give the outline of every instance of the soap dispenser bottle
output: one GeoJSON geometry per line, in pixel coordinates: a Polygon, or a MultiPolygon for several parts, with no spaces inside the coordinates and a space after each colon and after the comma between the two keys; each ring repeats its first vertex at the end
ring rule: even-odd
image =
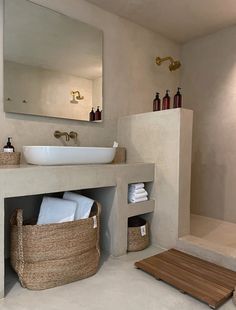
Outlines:
{"type": "Polygon", "coordinates": [[[159,97],[159,93],[157,91],[156,96],[153,101],[153,111],[160,111],[161,109],[161,101],[159,97]]]}
{"type": "Polygon", "coordinates": [[[95,119],[95,114],[93,106],[92,109],[90,113],[89,114],[89,119],[90,121],[94,121],[95,119]]]}
{"type": "Polygon", "coordinates": [[[178,87],[177,93],[175,94],[174,99],[173,108],[181,108],[182,106],[182,94],[181,96],[180,89],[182,89],[178,87]]]}
{"type": "Polygon", "coordinates": [[[95,113],[95,120],[101,120],[101,111],[98,109],[101,107],[97,106],[97,109],[95,113]]]}
{"type": "Polygon", "coordinates": [[[4,146],[3,151],[6,152],[11,153],[9,152],[14,152],[14,147],[11,143],[11,139],[13,138],[9,137],[8,136],[8,141],[6,145],[4,146]]]}
{"type": "Polygon", "coordinates": [[[166,90],[166,93],[164,97],[163,96],[162,106],[162,110],[170,109],[170,101],[169,90],[166,90]]]}

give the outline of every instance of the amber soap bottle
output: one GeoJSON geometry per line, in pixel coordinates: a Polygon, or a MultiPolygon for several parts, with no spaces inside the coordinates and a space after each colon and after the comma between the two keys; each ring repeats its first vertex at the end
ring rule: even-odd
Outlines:
{"type": "Polygon", "coordinates": [[[177,92],[174,97],[173,109],[174,108],[181,108],[182,106],[182,96],[180,92],[180,89],[182,88],[178,88],[177,92]]]}
{"type": "Polygon", "coordinates": [[[153,101],[153,111],[160,111],[161,109],[161,101],[159,97],[159,93],[157,91],[156,96],[153,101]]]}
{"type": "Polygon", "coordinates": [[[89,119],[90,121],[94,121],[95,119],[95,115],[94,108],[92,108],[91,112],[89,114],[89,119]]]}
{"type": "Polygon", "coordinates": [[[96,111],[95,114],[95,120],[101,120],[101,111],[98,109],[101,107],[98,106],[96,111]]]}
{"type": "Polygon", "coordinates": [[[162,110],[170,109],[170,101],[169,90],[166,90],[166,93],[164,97],[163,96],[162,105],[162,110]]]}

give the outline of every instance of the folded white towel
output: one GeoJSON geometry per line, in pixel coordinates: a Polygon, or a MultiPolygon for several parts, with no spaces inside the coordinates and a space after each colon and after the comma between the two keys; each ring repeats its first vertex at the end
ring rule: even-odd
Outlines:
{"type": "Polygon", "coordinates": [[[141,194],[146,193],[146,190],[143,188],[139,189],[136,189],[138,190],[132,189],[130,189],[128,190],[129,194],[133,194],[133,193],[137,194],[141,194]]]}
{"type": "Polygon", "coordinates": [[[59,223],[73,221],[74,219],[76,209],[77,205],[75,202],[51,197],[43,197],[43,199],[40,208],[40,212],[38,217],[37,224],[46,224],[59,223]]]}
{"type": "Polygon", "coordinates": [[[130,194],[129,195],[130,200],[132,198],[136,199],[146,197],[148,196],[148,194],[145,190],[145,193],[138,194],[134,193],[130,194]]]}
{"type": "Polygon", "coordinates": [[[135,189],[135,190],[144,188],[144,183],[132,183],[134,184],[130,184],[129,187],[131,189],[135,189]]]}
{"type": "Polygon", "coordinates": [[[147,201],[148,199],[148,197],[144,197],[140,198],[131,198],[129,201],[129,202],[134,203],[142,202],[143,201],[147,201]]]}
{"type": "Polygon", "coordinates": [[[64,199],[70,200],[76,202],[77,206],[75,213],[75,220],[84,219],[88,218],[92,207],[94,202],[95,201],[91,199],[82,195],[71,192],[65,192],[63,196],[63,200],[64,199]]]}

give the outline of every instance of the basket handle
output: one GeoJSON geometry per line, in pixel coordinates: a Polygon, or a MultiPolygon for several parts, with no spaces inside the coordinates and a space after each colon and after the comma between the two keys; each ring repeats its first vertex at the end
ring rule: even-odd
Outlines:
{"type": "Polygon", "coordinates": [[[101,204],[100,203],[96,201],[97,207],[97,216],[99,216],[100,218],[101,212],[101,204]]]}
{"type": "Polygon", "coordinates": [[[16,223],[18,228],[21,226],[23,226],[23,210],[21,209],[16,209],[16,223]]]}
{"type": "Polygon", "coordinates": [[[16,209],[13,215],[16,221],[17,231],[17,235],[18,241],[17,239],[18,251],[17,268],[19,279],[20,281],[22,286],[25,287],[23,279],[24,263],[23,241],[23,210],[21,209],[16,209]]]}
{"type": "Polygon", "coordinates": [[[97,225],[98,223],[97,230],[97,242],[96,246],[99,253],[99,257],[100,255],[100,221],[101,209],[101,205],[100,203],[96,201],[97,209],[97,225]]]}

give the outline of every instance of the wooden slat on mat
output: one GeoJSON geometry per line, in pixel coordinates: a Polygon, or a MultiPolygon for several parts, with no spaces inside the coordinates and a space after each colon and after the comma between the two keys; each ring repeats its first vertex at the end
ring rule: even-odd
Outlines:
{"type": "Polygon", "coordinates": [[[136,267],[154,276],[155,278],[160,279],[172,285],[181,291],[186,293],[208,304],[210,307],[215,308],[219,306],[232,296],[233,291],[236,284],[236,273],[230,270],[187,254],[174,249],[172,249],[134,263],[136,267]]]}

